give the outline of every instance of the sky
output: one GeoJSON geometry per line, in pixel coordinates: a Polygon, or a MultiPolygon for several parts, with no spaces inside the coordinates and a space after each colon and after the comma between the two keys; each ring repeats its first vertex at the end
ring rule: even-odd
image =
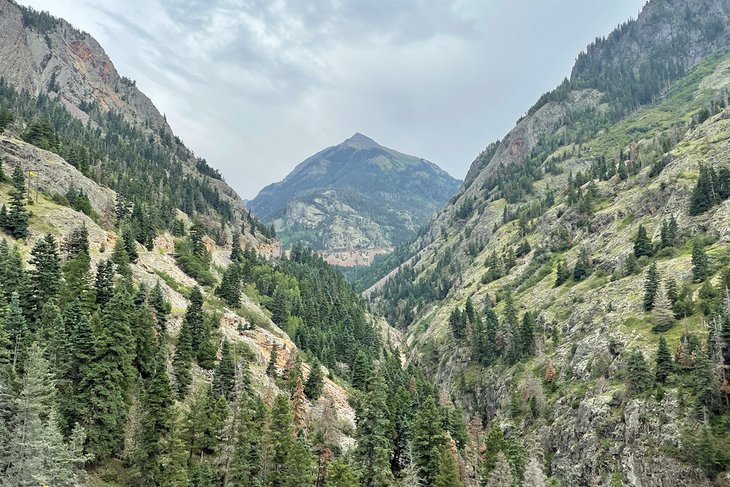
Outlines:
{"type": "Polygon", "coordinates": [[[578,53],[597,37],[607,35],[616,25],[638,14],[644,0],[128,0],[20,0],[24,4],[53,13],[97,38],[121,74],[136,80],[138,86],[166,116],[172,128],[198,156],[206,158],[245,199],[253,198],[262,187],[282,179],[302,160],[359,132],[390,148],[430,160],[462,180],[473,160],[491,141],[501,139],[542,93],[551,89],[567,76],[578,53]]]}

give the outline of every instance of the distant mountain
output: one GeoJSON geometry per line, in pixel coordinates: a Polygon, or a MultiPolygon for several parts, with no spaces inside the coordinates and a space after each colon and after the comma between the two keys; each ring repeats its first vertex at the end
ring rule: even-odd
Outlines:
{"type": "Polygon", "coordinates": [[[340,144],[323,150],[300,163],[283,181],[267,186],[249,203],[249,207],[258,217],[274,224],[278,233],[284,243],[303,242],[321,250],[383,248],[404,242],[413,237],[420,226],[428,222],[433,213],[442,207],[460,186],[460,182],[431,162],[384,147],[361,133],[357,133],[340,144]]]}

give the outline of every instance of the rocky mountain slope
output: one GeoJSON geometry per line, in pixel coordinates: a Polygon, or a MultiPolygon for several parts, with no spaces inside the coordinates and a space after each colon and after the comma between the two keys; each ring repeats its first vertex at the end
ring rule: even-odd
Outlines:
{"type": "MultiPolygon", "coordinates": [[[[244,218],[246,213],[242,200],[204,160],[197,158],[172,132],[167,122],[148,97],[137,88],[134,81],[119,74],[104,50],[94,38],[67,23],[46,13],[19,6],[11,0],[0,0],[0,79],[19,92],[25,92],[32,97],[46,96],[61,103],[72,117],[77,119],[90,130],[99,128],[107,132],[112,124],[117,124],[116,116],[131,128],[144,132],[150,137],[149,143],[167,152],[166,156],[188,176],[211,188],[223,202],[231,207],[237,219],[244,218]]],[[[118,188],[127,199],[134,199],[133,195],[113,177],[103,183],[118,188]]]]}
{"type": "MultiPolygon", "coordinates": [[[[564,485],[727,485],[728,458],[721,452],[727,439],[727,354],[730,325],[720,325],[730,314],[721,300],[730,274],[730,207],[724,187],[730,166],[728,155],[730,72],[730,2],[721,0],[681,1],[651,0],[637,19],[621,26],[607,38],[598,40],[579,56],[570,78],[555,90],[544,95],[512,131],[476,158],[457,197],[432,221],[428,230],[414,241],[399,266],[365,292],[391,322],[403,325],[411,362],[427,369],[440,382],[443,395],[507,435],[543,452],[547,470],[564,485]],[[668,344],[672,372],[666,378],[655,363],[662,335],[668,344]],[[651,375],[641,387],[636,384],[637,369],[651,375]],[[709,390],[698,391],[704,369],[709,390]]],[[[482,465],[466,462],[470,485],[478,485],[482,465]]]]}
{"type": "Polygon", "coordinates": [[[413,237],[415,233],[456,191],[460,183],[435,165],[423,159],[403,154],[384,147],[362,134],[356,134],[339,145],[327,148],[302,162],[282,181],[266,187],[248,204],[252,211],[263,220],[274,223],[278,235],[286,243],[303,242],[319,250],[348,250],[392,247],[413,237]]]}

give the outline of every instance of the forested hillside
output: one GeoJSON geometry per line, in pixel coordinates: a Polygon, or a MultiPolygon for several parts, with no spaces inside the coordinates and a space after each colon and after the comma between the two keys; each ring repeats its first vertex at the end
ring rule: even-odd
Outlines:
{"type": "MultiPolygon", "coordinates": [[[[627,23],[580,54],[570,77],[555,90],[544,95],[503,139],[490,145],[474,162],[458,196],[407,249],[389,260],[397,267],[376,284],[377,274],[361,274],[359,284],[375,283],[366,293],[390,322],[403,328],[410,352],[409,362],[420,366],[440,384],[441,393],[489,428],[494,443],[487,442],[487,451],[502,450],[511,462],[510,474],[528,486],[526,470],[501,442],[514,439],[538,452],[547,473],[563,485],[706,485],[727,483],[730,405],[727,377],[730,361],[729,237],[730,161],[727,156],[729,67],[728,1],[649,1],[638,19],[627,23]]],[[[471,462],[465,457],[469,485],[506,474],[492,462],[471,462]]]]}
{"type": "Polygon", "coordinates": [[[95,40],[59,19],[0,0],[0,52],[0,374],[0,484],[18,486],[316,486],[394,485],[398,482],[458,482],[457,453],[467,442],[462,414],[439,400],[434,384],[417,369],[404,365],[397,332],[368,310],[365,301],[351,289],[342,276],[311,251],[296,245],[289,257],[281,257],[273,232],[250,215],[216,170],[187,150],[132,81],[118,77],[95,40]],[[48,56],[43,66],[21,56],[36,53],[38,48],[48,56]],[[79,62],[100,72],[77,70],[79,62]]]}

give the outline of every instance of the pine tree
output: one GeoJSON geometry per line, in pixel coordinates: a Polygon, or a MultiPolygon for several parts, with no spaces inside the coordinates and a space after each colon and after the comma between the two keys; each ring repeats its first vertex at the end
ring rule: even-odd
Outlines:
{"type": "Polygon", "coordinates": [[[239,487],[256,487],[263,481],[262,448],[262,442],[264,423],[266,419],[266,412],[263,404],[257,396],[252,398],[243,400],[239,410],[239,421],[236,432],[234,451],[228,478],[229,485],[239,487]]]}
{"type": "Polygon", "coordinates": [[[125,226],[121,232],[122,236],[122,242],[126,251],[127,256],[130,263],[137,263],[139,256],[137,250],[136,244],[136,240],[131,226],[125,226]]]}
{"type": "Polygon", "coordinates": [[[175,377],[177,398],[182,399],[187,395],[188,389],[192,381],[192,375],[191,370],[193,354],[192,345],[192,335],[187,320],[184,319],[178,335],[177,342],[173,359],[173,366],[175,377]]]}
{"type": "Polygon", "coordinates": [[[660,281],[656,263],[652,263],[652,264],[647,271],[644,286],[644,290],[643,307],[645,311],[650,311],[653,307],[660,281]]]}
{"type": "Polygon", "coordinates": [[[460,479],[458,464],[454,455],[449,449],[445,448],[441,450],[440,459],[437,473],[434,479],[433,487],[463,487],[463,484],[460,479]]]}
{"type": "Polygon", "coordinates": [[[667,248],[675,246],[677,237],[678,229],[676,220],[674,216],[675,215],[671,215],[669,221],[665,220],[662,224],[661,231],[661,248],[667,248]]]}
{"type": "Polygon", "coordinates": [[[124,240],[120,235],[116,240],[112,253],[111,260],[117,273],[123,277],[129,279],[131,278],[132,272],[130,265],[130,260],[125,245],[124,240]]]}
{"type": "Polygon", "coordinates": [[[672,303],[668,297],[664,286],[659,286],[653,305],[653,314],[655,325],[653,330],[657,332],[663,332],[669,330],[675,322],[675,320],[672,303]]]}
{"type": "Polygon", "coordinates": [[[97,266],[97,269],[94,286],[96,303],[99,308],[103,308],[106,305],[113,295],[114,291],[114,275],[115,277],[114,263],[110,260],[100,262],[97,266]]]}
{"type": "Polygon", "coordinates": [[[224,299],[229,306],[234,308],[240,306],[241,300],[241,283],[240,272],[238,264],[234,262],[225,270],[220,285],[216,288],[215,293],[218,296],[224,299]]]}
{"type": "Polygon", "coordinates": [[[91,385],[90,408],[91,423],[88,430],[90,451],[97,458],[103,458],[122,449],[124,437],[124,426],[127,415],[126,399],[129,386],[133,376],[132,364],[134,357],[134,341],[128,324],[133,306],[131,298],[124,288],[119,288],[109,302],[104,308],[96,339],[96,349],[89,377],[85,380],[91,385]]]}
{"type": "Polygon", "coordinates": [[[286,469],[286,474],[281,485],[284,487],[314,487],[316,483],[316,472],[314,459],[305,440],[304,435],[300,434],[297,439],[293,442],[286,469]]]}
{"type": "Polygon", "coordinates": [[[620,180],[625,180],[629,177],[628,172],[625,161],[624,161],[622,157],[618,165],[618,173],[620,180]]]}
{"type": "Polygon", "coordinates": [[[662,384],[666,383],[667,378],[674,371],[674,366],[671,355],[665,338],[662,334],[659,339],[659,340],[656,358],[656,368],[655,377],[657,382],[662,384]]]}
{"type": "Polygon", "coordinates": [[[31,341],[31,334],[21,308],[19,298],[17,292],[13,292],[10,303],[5,314],[4,327],[7,332],[11,347],[12,367],[13,370],[22,365],[28,347],[31,341]]]}
{"type": "Polygon", "coordinates": [[[369,380],[366,389],[366,393],[357,411],[356,447],[354,453],[354,460],[361,484],[365,487],[390,487],[395,483],[390,467],[390,448],[389,429],[390,429],[386,399],[386,387],[384,379],[378,371],[374,371],[369,380]]]}
{"type": "Polygon", "coordinates": [[[311,401],[316,401],[322,395],[324,383],[324,380],[321,367],[319,362],[316,358],[311,365],[309,376],[304,387],[304,392],[311,401]]]}
{"type": "Polygon", "coordinates": [[[56,410],[54,382],[42,349],[34,344],[29,351],[26,371],[20,383],[21,391],[17,401],[8,470],[5,474],[12,485],[23,486],[49,485],[67,487],[76,486],[82,479],[84,473],[79,469],[89,458],[83,454],[83,444],[86,436],[82,428],[76,427],[70,436],[69,443],[65,442],[59,429],[56,410]]]}
{"type": "Polygon", "coordinates": [[[149,297],[149,303],[154,311],[157,328],[160,332],[165,332],[167,328],[167,317],[171,311],[171,305],[166,299],[159,280],[158,280],[155,286],[152,290],[149,297]]]}
{"type": "Polygon", "coordinates": [[[574,267],[573,276],[576,281],[580,281],[588,277],[592,272],[592,266],[591,257],[586,247],[581,248],[579,256],[576,262],[574,267]]]}
{"type": "Polygon", "coordinates": [[[558,287],[569,279],[571,274],[570,271],[565,262],[562,258],[558,261],[556,273],[556,278],[555,282],[554,287],[558,287]]]}
{"type": "Polygon", "coordinates": [[[717,194],[715,189],[711,172],[706,166],[700,166],[699,177],[691,199],[689,213],[693,216],[703,213],[710,209],[717,201],[717,194]]]}
{"type": "Polygon", "coordinates": [[[267,376],[276,379],[278,376],[277,366],[278,356],[278,344],[274,343],[271,351],[269,360],[266,371],[267,376]]]}
{"type": "Polygon", "coordinates": [[[696,238],[693,243],[692,256],[692,271],[694,282],[702,282],[708,277],[709,271],[709,261],[704,249],[704,243],[700,238],[696,238]]]}
{"type": "Polygon", "coordinates": [[[637,235],[634,241],[634,255],[638,258],[644,256],[648,256],[650,257],[653,253],[653,247],[652,242],[648,235],[644,226],[640,225],[638,229],[637,235]]]}
{"type": "Polygon", "coordinates": [[[148,306],[145,286],[142,283],[134,299],[134,306],[130,321],[130,328],[134,341],[134,356],[133,365],[144,379],[150,377],[154,365],[156,350],[156,336],[154,315],[148,306]]]}
{"type": "Polygon", "coordinates": [[[165,477],[164,450],[164,443],[173,426],[174,419],[172,410],[173,400],[169,378],[167,374],[167,356],[164,344],[160,344],[157,348],[154,361],[149,379],[145,382],[142,395],[142,416],[139,429],[136,448],[132,456],[132,460],[135,468],[135,476],[142,485],[160,485],[165,477]]]}
{"type": "Polygon", "coordinates": [[[652,379],[650,371],[642,352],[635,348],[629,352],[626,364],[626,386],[629,393],[633,394],[637,394],[645,391],[652,386],[652,379]]]}
{"type": "Polygon", "coordinates": [[[466,324],[463,316],[459,309],[455,307],[452,311],[450,316],[449,323],[454,338],[458,340],[465,337],[466,324]]]}
{"type": "Polygon", "coordinates": [[[12,177],[12,182],[13,188],[10,193],[9,210],[7,216],[7,226],[10,233],[16,239],[28,237],[28,224],[29,216],[26,207],[26,196],[25,177],[21,166],[17,165],[14,170],[12,177]]]}
{"type": "Polygon", "coordinates": [[[224,340],[222,348],[221,358],[214,372],[213,385],[213,389],[216,394],[225,398],[230,402],[235,398],[235,367],[232,350],[228,341],[224,340]]]}
{"type": "Polygon", "coordinates": [[[43,306],[47,302],[57,299],[60,290],[61,276],[60,260],[55,237],[48,233],[44,238],[36,243],[31,251],[30,263],[33,267],[29,272],[29,292],[28,303],[30,314],[34,319],[38,319],[43,306]]]}
{"type": "Polygon", "coordinates": [[[242,256],[240,239],[241,235],[239,231],[234,231],[232,238],[232,244],[230,258],[231,262],[238,262],[242,256]]]}
{"type": "Polygon", "coordinates": [[[351,383],[354,388],[360,390],[365,390],[368,381],[372,374],[372,364],[370,359],[364,351],[360,350],[357,354],[354,362],[352,366],[351,383]]]}
{"type": "Polygon", "coordinates": [[[325,485],[328,487],[358,487],[357,477],[350,465],[343,460],[338,458],[333,461],[328,465],[326,481],[325,485]]]}
{"type": "Polygon", "coordinates": [[[523,314],[522,326],[520,330],[520,341],[521,353],[524,355],[529,355],[533,352],[534,344],[534,339],[535,319],[532,313],[528,311],[523,314]]]}
{"type": "Polygon", "coordinates": [[[78,300],[68,304],[64,310],[61,322],[62,327],[60,339],[56,346],[56,365],[54,369],[56,371],[57,387],[59,394],[59,410],[63,424],[62,428],[65,433],[70,432],[76,422],[85,426],[89,423],[88,406],[91,400],[92,388],[93,384],[89,381],[95,356],[95,338],[91,325],[78,300]]]}
{"type": "Polygon", "coordinates": [[[412,436],[413,450],[413,459],[418,468],[418,475],[422,482],[432,486],[439,467],[441,452],[446,444],[446,437],[441,426],[441,416],[433,397],[429,396],[422,402],[417,411],[414,419],[412,436]]]}
{"type": "Polygon", "coordinates": [[[290,479],[289,472],[292,451],[294,447],[294,442],[292,426],[293,422],[293,414],[287,395],[280,394],[275,399],[272,407],[271,414],[270,442],[272,446],[273,454],[273,466],[270,483],[273,486],[282,486],[297,485],[288,483],[296,479],[290,479]]]}
{"type": "Polygon", "coordinates": [[[193,352],[197,352],[203,342],[208,340],[204,319],[203,306],[203,296],[200,288],[196,286],[192,290],[189,298],[190,302],[187,308],[184,320],[187,324],[191,333],[191,344],[193,352]]]}

